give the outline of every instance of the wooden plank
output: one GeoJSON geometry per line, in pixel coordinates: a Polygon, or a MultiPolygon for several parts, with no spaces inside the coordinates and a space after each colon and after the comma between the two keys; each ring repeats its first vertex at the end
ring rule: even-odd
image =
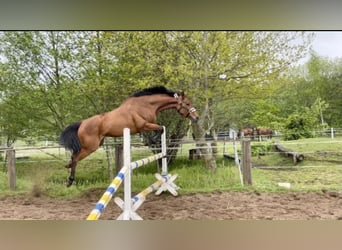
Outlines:
{"type": "Polygon", "coordinates": [[[295,164],[304,160],[304,154],[300,153],[288,148],[286,148],[279,143],[280,142],[275,142],[274,146],[275,146],[276,149],[285,155],[285,156],[290,157],[293,159],[293,163],[295,164]]]}

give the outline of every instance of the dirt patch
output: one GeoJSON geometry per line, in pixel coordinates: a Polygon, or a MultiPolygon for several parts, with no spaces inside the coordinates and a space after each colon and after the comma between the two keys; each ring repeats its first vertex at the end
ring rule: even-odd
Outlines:
{"type": "MultiPolygon", "coordinates": [[[[274,194],[254,192],[217,192],[206,194],[181,195],[177,197],[168,194],[164,194],[160,196],[150,195],[144,203],[139,209],[137,213],[146,220],[228,220],[232,219],[275,220],[307,220],[326,219],[331,220],[342,219],[342,193],[323,190],[321,193],[280,193],[274,194]]],[[[0,197],[0,220],[84,220],[88,215],[102,194],[103,190],[93,190],[87,192],[81,197],[68,200],[56,199],[44,196],[15,196],[0,197]]],[[[117,205],[111,200],[100,219],[115,219],[119,216],[121,212],[117,205]]]]}

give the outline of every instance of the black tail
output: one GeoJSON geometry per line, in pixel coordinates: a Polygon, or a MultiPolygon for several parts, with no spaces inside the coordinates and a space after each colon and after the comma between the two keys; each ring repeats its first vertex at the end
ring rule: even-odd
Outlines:
{"type": "Polygon", "coordinates": [[[78,136],[78,130],[80,126],[81,122],[78,122],[74,123],[65,128],[65,129],[60,136],[60,145],[64,146],[67,149],[71,150],[73,153],[74,154],[80,152],[81,148],[81,145],[78,136]]]}

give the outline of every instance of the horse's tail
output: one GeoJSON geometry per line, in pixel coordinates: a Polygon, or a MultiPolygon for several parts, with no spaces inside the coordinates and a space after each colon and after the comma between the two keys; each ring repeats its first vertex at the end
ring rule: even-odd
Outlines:
{"type": "Polygon", "coordinates": [[[74,123],[65,128],[63,132],[61,133],[59,141],[61,143],[59,144],[63,146],[67,149],[70,150],[75,154],[81,151],[81,144],[78,135],[78,130],[81,124],[81,122],[77,122],[75,123],[74,123]]]}

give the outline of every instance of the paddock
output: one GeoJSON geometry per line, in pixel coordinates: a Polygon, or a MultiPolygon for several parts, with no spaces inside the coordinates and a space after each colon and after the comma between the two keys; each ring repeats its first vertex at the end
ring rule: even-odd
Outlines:
{"type": "MultiPolygon", "coordinates": [[[[342,167],[340,159],[342,142],[340,138],[333,139],[327,138],[323,140],[290,141],[285,144],[286,148],[294,148],[305,153],[305,161],[311,161],[307,166],[294,166],[290,160],[287,165],[264,165],[263,158],[276,156],[281,153],[272,150],[265,155],[253,157],[253,191],[234,191],[234,185],[225,190],[202,193],[197,190],[191,193],[183,191],[190,187],[185,184],[192,180],[183,176],[187,171],[191,171],[192,166],[183,170],[177,167],[174,171],[180,175],[176,182],[181,188],[178,198],[166,193],[159,196],[151,194],[137,211],[144,220],[197,220],[201,219],[218,220],[236,219],[285,220],[299,219],[304,220],[335,220],[342,219],[342,195],[340,185],[342,181],[342,167]],[[292,184],[290,189],[272,192],[272,190],[278,188],[278,182],[288,182],[292,184]],[[309,156],[316,157],[312,162],[309,156]],[[307,171],[310,175],[301,175],[307,171]],[[299,178],[299,175],[305,177],[305,179],[299,178]]],[[[26,191],[23,195],[16,194],[15,196],[3,194],[0,198],[0,219],[5,220],[84,220],[87,216],[103,193],[110,181],[106,180],[100,189],[92,187],[72,198],[58,197],[53,198],[44,192],[35,192],[18,188],[19,192],[26,191]]],[[[114,220],[122,213],[121,209],[111,201],[101,216],[100,220],[114,220]]],[[[23,162],[31,161],[34,166],[48,167],[45,161],[35,161],[35,157],[17,161],[18,169],[18,184],[22,182],[22,174],[21,169],[29,167],[23,162]]],[[[231,171],[228,177],[237,171],[233,161],[230,166],[228,161],[224,159],[218,169],[219,173],[231,171]]],[[[15,149],[19,157],[26,156],[28,150],[15,149]]],[[[92,169],[98,160],[89,158],[85,165],[90,165],[92,169]]],[[[56,186],[63,191],[63,182],[53,182],[51,186],[56,186]]],[[[182,157],[186,159],[188,151],[184,144],[182,157]]],[[[238,186],[239,182],[238,175],[234,174],[234,181],[238,186]]],[[[232,146],[227,142],[226,149],[231,150],[232,146]]],[[[99,158],[104,159],[104,153],[99,152],[99,158]]],[[[61,149],[62,160],[65,161],[64,153],[61,149]]],[[[52,165],[48,171],[53,171],[56,167],[52,165]]],[[[288,160],[282,156],[279,163],[285,163],[281,159],[288,160]]],[[[197,186],[196,182],[192,182],[191,187],[197,186]]],[[[148,186],[141,186],[140,191],[148,186]]],[[[59,156],[57,148],[55,154],[59,156]]],[[[61,176],[64,177],[64,168],[61,176]]],[[[152,172],[151,179],[155,178],[152,172]]],[[[133,191],[135,195],[140,192],[133,191]]],[[[60,165],[60,160],[55,163],[60,165]]],[[[193,148],[192,144],[187,148],[193,148]]],[[[75,186],[71,190],[79,188],[75,186]]],[[[53,160],[58,160],[49,156],[53,160]]],[[[106,171],[105,167],[102,171],[106,171]]]]}

